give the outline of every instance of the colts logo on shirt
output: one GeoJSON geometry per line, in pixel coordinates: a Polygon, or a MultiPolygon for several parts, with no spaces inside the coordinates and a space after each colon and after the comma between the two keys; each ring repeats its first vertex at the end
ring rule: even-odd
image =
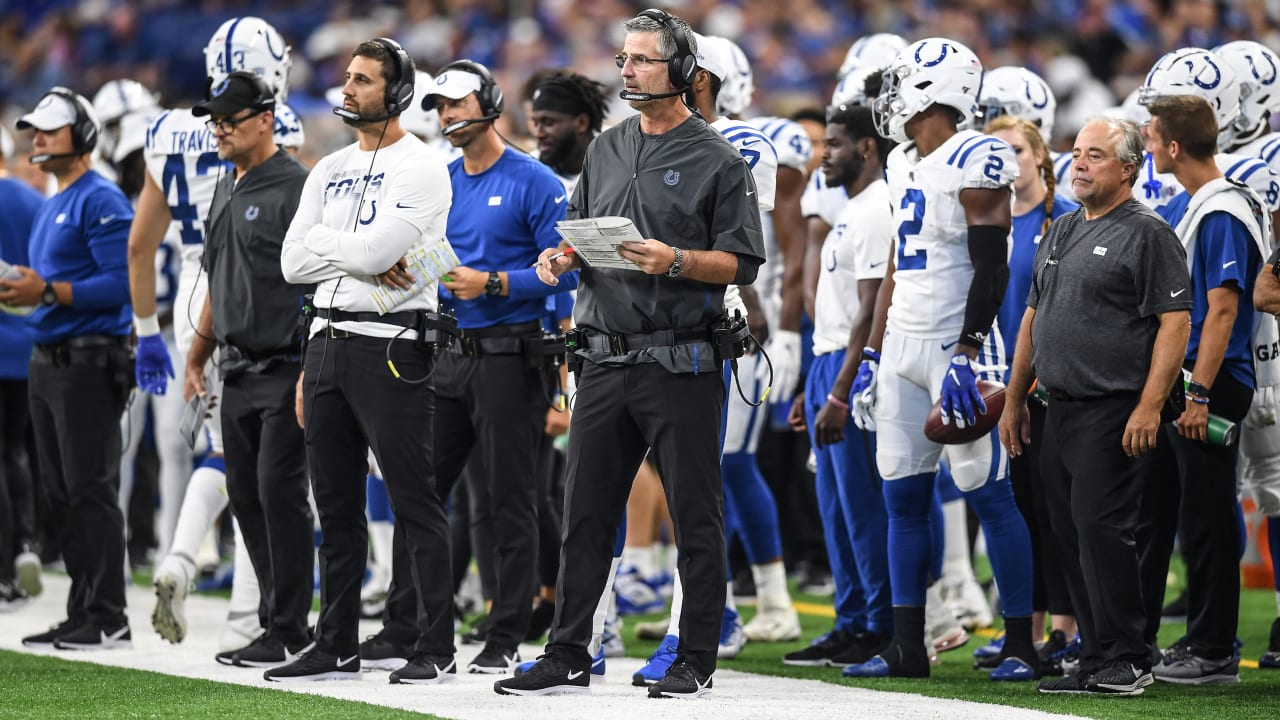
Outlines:
{"type": "Polygon", "coordinates": [[[679,181],[680,175],[679,171],[669,169],[664,176],[664,181],[667,186],[676,186],[679,181]]]}
{"type": "Polygon", "coordinates": [[[256,220],[259,215],[260,211],[259,207],[255,205],[250,205],[246,210],[244,214],[245,220],[251,222],[256,220]]]}

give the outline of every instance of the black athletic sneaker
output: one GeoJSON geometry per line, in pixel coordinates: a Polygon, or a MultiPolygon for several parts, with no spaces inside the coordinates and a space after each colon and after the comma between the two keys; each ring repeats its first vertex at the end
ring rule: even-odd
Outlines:
{"type": "Polygon", "coordinates": [[[556,607],[555,601],[540,598],[535,605],[530,615],[529,626],[525,638],[525,642],[534,642],[547,633],[553,620],[556,607]]]}
{"type": "Polygon", "coordinates": [[[581,694],[590,692],[590,672],[588,668],[575,668],[555,655],[547,654],[540,657],[536,663],[520,675],[495,682],[494,689],[497,694],[529,696],[564,694],[581,694]]]}
{"type": "Polygon", "coordinates": [[[362,670],[384,670],[395,671],[403,668],[414,654],[413,643],[404,644],[391,639],[385,629],[378,633],[369,636],[359,646],[362,670]]]}
{"type": "Polygon", "coordinates": [[[829,666],[838,667],[864,663],[887,649],[892,639],[890,634],[868,633],[856,634],[854,643],[832,657],[828,662],[829,666]]]}
{"type": "Polygon", "coordinates": [[[784,655],[782,661],[784,665],[806,667],[822,667],[835,666],[831,659],[853,646],[857,640],[856,635],[840,628],[822,636],[807,647],[784,655]]]}
{"type": "Polygon", "coordinates": [[[313,649],[298,656],[293,662],[265,671],[264,677],[267,681],[278,682],[327,680],[358,680],[362,677],[360,672],[361,662],[358,654],[353,654],[347,657],[340,657],[334,654],[313,649]]]}
{"type": "Polygon", "coordinates": [[[230,658],[230,664],[239,667],[267,668],[281,665],[291,662],[300,654],[310,648],[311,642],[300,644],[290,647],[271,632],[267,632],[257,638],[247,646],[233,653],[230,658]]]}
{"type": "Polygon", "coordinates": [[[1145,687],[1151,685],[1154,680],[1151,671],[1136,666],[1128,662],[1121,662],[1112,664],[1092,674],[1085,684],[1090,695],[1111,696],[1134,696],[1142,694],[1145,687]]]}
{"type": "Polygon", "coordinates": [[[1038,691],[1043,694],[1074,694],[1081,695],[1090,693],[1087,687],[1088,674],[1078,673],[1073,675],[1050,680],[1042,680],[1038,686],[1038,691]]]}
{"type": "Polygon", "coordinates": [[[456,679],[456,662],[452,656],[442,657],[432,656],[425,653],[416,653],[401,667],[390,673],[390,684],[438,684],[451,681],[456,679]]]}
{"type": "Polygon", "coordinates": [[[663,678],[649,687],[648,694],[650,698],[670,698],[693,699],[707,696],[711,694],[712,686],[712,676],[701,672],[690,662],[679,658],[663,678]]]}
{"type": "Polygon", "coordinates": [[[81,624],[68,618],[44,632],[23,638],[22,644],[27,647],[52,649],[57,639],[78,629],[81,624]]]}
{"type": "Polygon", "coordinates": [[[53,642],[54,648],[62,650],[91,650],[132,649],[130,626],[126,622],[117,627],[104,627],[92,621],[70,632],[58,636],[53,642]]]}
{"type": "Polygon", "coordinates": [[[1266,652],[1262,655],[1258,662],[1260,669],[1280,669],[1280,617],[1273,621],[1271,628],[1268,647],[1266,652]]]}
{"type": "Polygon", "coordinates": [[[510,674],[520,662],[519,650],[500,647],[492,643],[487,643],[479,655],[474,658],[468,666],[468,672],[473,673],[496,674],[510,674]]]}

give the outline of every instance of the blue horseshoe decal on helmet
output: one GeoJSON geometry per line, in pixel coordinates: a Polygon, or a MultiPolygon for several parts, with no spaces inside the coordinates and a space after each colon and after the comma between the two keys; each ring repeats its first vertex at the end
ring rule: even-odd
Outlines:
{"type": "Polygon", "coordinates": [[[276,51],[272,45],[272,38],[271,33],[267,33],[263,33],[268,51],[275,60],[283,60],[285,56],[285,52],[287,51],[287,46],[278,53],[276,51]]]}
{"type": "Polygon", "coordinates": [[[1250,66],[1253,76],[1263,85],[1271,85],[1277,80],[1278,70],[1275,62],[1269,54],[1263,54],[1263,57],[1267,62],[1271,70],[1269,78],[1262,77],[1251,53],[1245,57],[1250,66]]]}
{"type": "Polygon", "coordinates": [[[1049,90],[1045,87],[1041,85],[1041,89],[1044,93],[1044,98],[1040,102],[1034,99],[1032,90],[1036,83],[1026,82],[1026,97],[1034,109],[1041,110],[1045,109],[1049,103],[1050,97],[1049,90]]]}
{"type": "Polygon", "coordinates": [[[914,55],[916,62],[921,64],[924,67],[932,67],[941,63],[947,56],[949,50],[947,42],[942,43],[942,49],[940,54],[936,59],[929,61],[922,60],[921,54],[927,43],[922,42],[916,51],[914,55]]]}
{"type": "MultiPolygon", "coordinates": [[[[1215,76],[1211,82],[1205,82],[1200,79],[1199,74],[1193,75],[1192,80],[1193,84],[1202,89],[1209,90],[1217,87],[1221,80],[1222,76],[1220,68],[1209,57],[1205,57],[1204,61],[1208,66],[1214,68],[1215,76]]],[[[1190,71],[1195,72],[1193,61],[1189,59],[1184,61],[1190,71]]]]}

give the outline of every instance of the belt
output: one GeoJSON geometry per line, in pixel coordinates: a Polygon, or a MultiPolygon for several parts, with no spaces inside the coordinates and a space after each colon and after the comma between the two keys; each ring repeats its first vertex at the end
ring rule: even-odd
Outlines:
{"type": "Polygon", "coordinates": [[[454,351],[469,357],[477,357],[491,355],[525,355],[530,349],[531,338],[540,341],[542,327],[540,321],[535,320],[522,323],[495,325],[481,328],[459,329],[460,336],[457,343],[451,347],[454,351]]]}
{"type": "Polygon", "coordinates": [[[294,362],[300,362],[300,354],[297,348],[286,348],[262,353],[254,352],[229,344],[220,344],[221,363],[240,363],[257,364],[275,361],[294,362]]]}
{"type": "Polygon", "coordinates": [[[539,332],[542,328],[540,321],[533,320],[514,324],[500,324],[478,328],[459,328],[461,337],[487,338],[529,335],[539,332]]]}
{"type": "Polygon", "coordinates": [[[592,332],[585,335],[585,349],[609,352],[615,355],[621,355],[636,350],[652,347],[662,347],[711,341],[707,329],[668,329],[650,333],[632,334],[613,334],[592,332]]]}
{"type": "Polygon", "coordinates": [[[382,314],[372,311],[347,311],[338,309],[321,307],[316,309],[317,317],[334,322],[365,322],[387,324],[411,329],[416,327],[418,311],[404,311],[382,314]]]}
{"type": "Polygon", "coordinates": [[[56,343],[36,343],[33,348],[32,361],[57,367],[66,367],[70,365],[90,365],[98,367],[110,367],[112,360],[112,354],[103,350],[129,349],[129,336],[84,335],[65,339],[56,343]]]}

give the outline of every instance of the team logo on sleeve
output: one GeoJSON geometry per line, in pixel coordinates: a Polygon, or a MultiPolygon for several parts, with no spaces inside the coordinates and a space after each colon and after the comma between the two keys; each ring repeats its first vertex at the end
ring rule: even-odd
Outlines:
{"type": "Polygon", "coordinates": [[[664,181],[666,185],[675,187],[678,184],[680,177],[679,171],[668,169],[664,176],[664,181]]]}

